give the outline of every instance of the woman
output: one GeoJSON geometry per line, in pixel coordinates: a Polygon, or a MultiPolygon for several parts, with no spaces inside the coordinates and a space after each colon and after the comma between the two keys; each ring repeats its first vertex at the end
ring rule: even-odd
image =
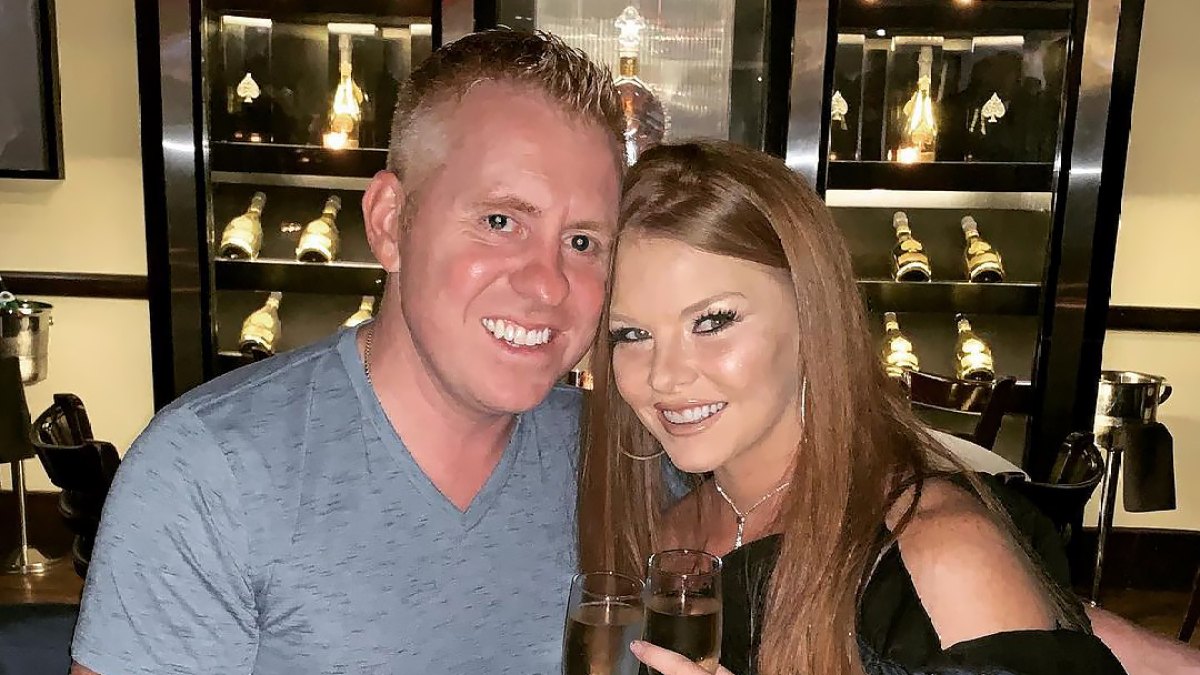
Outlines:
{"type": "MultiPolygon", "coordinates": [[[[722,665],[739,674],[928,671],[953,667],[958,672],[1121,673],[1120,665],[1089,630],[1079,602],[1030,559],[989,489],[971,474],[941,474],[932,467],[959,464],[925,434],[876,361],[843,239],[818,195],[777,159],[728,143],[707,141],[654,148],[644,154],[627,178],[609,298],[593,358],[596,382],[589,409],[579,495],[580,555],[584,569],[615,569],[640,574],[649,553],[669,548],[700,548],[725,558],[725,614],[722,665]],[[676,469],[700,479],[676,502],[659,456],[664,455],[676,469]]],[[[671,675],[705,672],[663,650],[636,643],[634,652],[655,669],[671,675]]]]}

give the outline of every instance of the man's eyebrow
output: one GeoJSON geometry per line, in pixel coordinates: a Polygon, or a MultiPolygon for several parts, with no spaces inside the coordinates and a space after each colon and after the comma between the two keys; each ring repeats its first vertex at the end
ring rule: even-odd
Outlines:
{"type": "Polygon", "coordinates": [[[530,216],[539,216],[542,212],[540,208],[526,200],[514,195],[506,194],[499,194],[495,195],[490,195],[475,203],[476,209],[493,209],[518,212],[530,216]]]}
{"type": "Polygon", "coordinates": [[[567,229],[575,230],[597,234],[613,234],[616,229],[615,223],[591,220],[572,222],[567,229]]]}

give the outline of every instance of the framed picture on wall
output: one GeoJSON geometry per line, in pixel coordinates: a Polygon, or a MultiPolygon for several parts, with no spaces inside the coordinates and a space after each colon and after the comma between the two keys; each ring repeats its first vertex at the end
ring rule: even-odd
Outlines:
{"type": "Polygon", "coordinates": [[[0,178],[62,179],[63,175],[61,120],[59,100],[54,9],[54,0],[0,0],[0,126],[0,178]]]}

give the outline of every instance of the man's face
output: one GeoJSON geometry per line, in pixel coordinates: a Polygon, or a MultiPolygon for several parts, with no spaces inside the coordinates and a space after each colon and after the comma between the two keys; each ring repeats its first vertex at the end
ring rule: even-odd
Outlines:
{"type": "Polygon", "coordinates": [[[616,223],[621,174],[609,136],[597,125],[575,121],[540,94],[505,84],[486,82],[472,88],[441,122],[446,142],[438,165],[420,184],[415,194],[416,210],[401,237],[399,281],[402,310],[416,346],[437,384],[461,404],[484,413],[515,413],[533,408],[588,349],[597,325],[616,223]]]}

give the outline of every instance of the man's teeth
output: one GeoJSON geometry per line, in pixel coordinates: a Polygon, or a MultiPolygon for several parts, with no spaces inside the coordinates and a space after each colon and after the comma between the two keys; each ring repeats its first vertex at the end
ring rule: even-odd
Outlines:
{"type": "Polygon", "coordinates": [[[676,424],[694,423],[709,417],[724,408],[726,404],[722,402],[689,408],[682,410],[662,410],[662,414],[667,421],[676,424]]]}
{"type": "Polygon", "coordinates": [[[481,320],[483,325],[497,340],[503,340],[515,346],[538,346],[548,342],[551,335],[551,328],[546,328],[534,330],[500,319],[485,319],[481,320]]]}

